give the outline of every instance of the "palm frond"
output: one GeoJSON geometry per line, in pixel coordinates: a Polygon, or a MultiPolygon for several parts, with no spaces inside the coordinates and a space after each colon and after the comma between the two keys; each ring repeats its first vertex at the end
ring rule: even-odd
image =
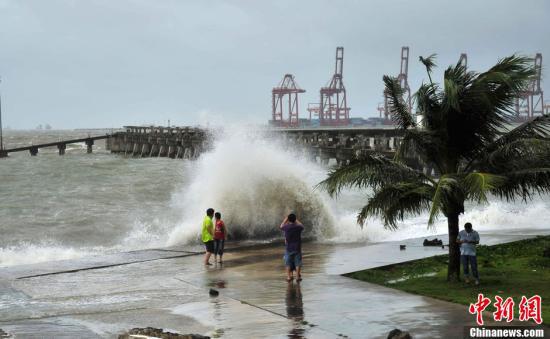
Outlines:
{"type": "Polygon", "coordinates": [[[444,125],[444,117],[441,113],[440,95],[438,93],[438,86],[434,84],[425,84],[423,83],[414,95],[417,109],[417,114],[423,115],[423,123],[426,128],[433,130],[437,130],[444,125]]]}
{"type": "Polygon", "coordinates": [[[419,61],[424,65],[428,74],[430,81],[431,82],[432,82],[431,77],[432,70],[437,66],[435,62],[436,56],[438,55],[434,54],[432,54],[425,58],[421,56],[419,57],[419,61]]]}
{"type": "Polygon", "coordinates": [[[512,114],[516,98],[529,82],[534,71],[529,58],[513,56],[501,60],[493,67],[489,71],[479,74],[457,71],[454,82],[460,82],[460,111],[450,108],[447,113],[447,120],[449,139],[448,149],[460,158],[469,160],[479,155],[480,150],[497,138],[512,114]]]}
{"type": "Polygon", "coordinates": [[[486,148],[478,157],[471,160],[464,168],[464,172],[468,172],[474,170],[481,171],[485,171],[498,174],[529,168],[546,167],[550,167],[550,138],[541,138],[534,134],[532,138],[524,137],[514,137],[504,141],[495,143],[486,148]]]}
{"type": "Polygon", "coordinates": [[[412,115],[409,111],[405,102],[403,98],[404,92],[396,78],[384,75],[383,80],[385,84],[385,90],[384,92],[388,100],[390,113],[393,121],[402,129],[407,129],[410,127],[415,127],[416,124],[412,115]]]}
{"type": "Polygon", "coordinates": [[[417,215],[428,209],[433,192],[433,186],[419,181],[411,181],[407,182],[400,182],[385,186],[375,192],[375,193],[368,201],[367,205],[364,206],[358,215],[357,220],[362,227],[368,217],[381,217],[386,228],[393,229],[397,229],[397,222],[404,219],[406,216],[417,215]]]}
{"type": "Polygon", "coordinates": [[[486,146],[483,151],[484,153],[491,152],[504,145],[523,138],[550,138],[550,114],[544,114],[524,123],[517,127],[509,131],[504,133],[494,141],[486,146]]]}
{"type": "Polygon", "coordinates": [[[521,197],[524,201],[532,197],[533,193],[542,194],[550,193],[550,167],[542,167],[540,168],[531,168],[514,171],[507,173],[505,183],[495,188],[492,193],[501,198],[504,198],[508,201],[515,201],[516,197],[521,197]]]}
{"type": "Polygon", "coordinates": [[[428,224],[429,226],[433,225],[436,219],[440,212],[446,212],[446,207],[449,206],[450,202],[456,200],[455,196],[457,191],[460,191],[458,179],[453,175],[442,175],[436,185],[434,193],[431,199],[432,201],[429,217],[428,224]]]}
{"type": "Polygon", "coordinates": [[[470,86],[475,78],[476,74],[475,72],[468,72],[465,66],[459,63],[449,67],[444,71],[443,106],[444,110],[453,110],[462,114],[460,105],[464,90],[470,86]]]}
{"type": "Polygon", "coordinates": [[[460,112],[460,99],[459,94],[460,88],[459,84],[458,84],[451,79],[446,76],[444,80],[444,86],[445,100],[444,104],[453,109],[460,112]]]}
{"type": "Polygon", "coordinates": [[[441,150],[440,145],[442,144],[440,136],[434,132],[429,130],[409,129],[405,133],[397,150],[395,155],[395,159],[402,162],[409,157],[418,157],[425,166],[435,166],[440,173],[443,168],[441,161],[441,150]]]}
{"type": "Polygon", "coordinates": [[[336,168],[330,171],[327,178],[318,184],[317,186],[327,191],[332,196],[338,195],[342,188],[351,187],[363,188],[370,187],[376,189],[382,186],[395,183],[400,181],[415,180],[430,180],[424,174],[409,167],[402,163],[389,159],[382,155],[376,154],[363,154],[356,159],[350,162],[348,165],[336,168]]]}
{"type": "MultiPolygon", "coordinates": [[[[531,81],[535,75],[535,70],[533,66],[533,59],[524,56],[513,55],[502,59],[494,66],[487,71],[479,74],[471,86],[471,90],[472,100],[478,100],[477,106],[484,109],[481,113],[492,113],[490,115],[507,121],[510,117],[515,115],[515,100],[520,93],[526,90],[531,81]]],[[[498,123],[498,127],[502,126],[498,123]]]]}
{"type": "Polygon", "coordinates": [[[550,139],[524,138],[526,139],[518,139],[502,145],[497,149],[487,154],[482,160],[486,160],[485,166],[490,169],[498,173],[534,167],[550,167],[550,139]]]}
{"type": "Polygon", "coordinates": [[[466,198],[477,201],[479,203],[487,203],[487,194],[490,192],[495,190],[500,187],[507,182],[507,178],[503,176],[487,173],[473,172],[466,175],[463,180],[463,186],[465,193],[466,198]]]}

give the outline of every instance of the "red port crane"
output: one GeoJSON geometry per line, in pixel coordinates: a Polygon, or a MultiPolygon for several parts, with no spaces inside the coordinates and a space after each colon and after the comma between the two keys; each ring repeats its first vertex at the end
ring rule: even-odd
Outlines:
{"type": "Polygon", "coordinates": [[[307,92],[298,86],[292,74],[285,74],[282,80],[278,85],[278,86],[272,89],[272,122],[275,126],[286,127],[295,127],[299,126],[299,115],[298,94],[307,92]],[[288,119],[285,119],[285,110],[287,114],[288,119]]]}
{"type": "Polygon", "coordinates": [[[541,86],[542,55],[541,53],[537,53],[534,60],[535,76],[528,86],[526,90],[521,93],[516,99],[515,111],[516,115],[515,120],[520,121],[526,121],[531,119],[538,115],[544,114],[544,105],[543,92],[541,86]]]}
{"type": "Polygon", "coordinates": [[[349,113],[350,109],[347,105],[346,89],[343,83],[343,65],[344,47],[337,47],[336,52],[335,71],[328,85],[320,89],[319,117],[320,125],[328,126],[349,125],[349,113]]]}
{"type": "MultiPolygon", "coordinates": [[[[409,47],[403,46],[401,50],[401,59],[400,72],[397,79],[403,92],[405,96],[404,100],[410,113],[412,110],[411,91],[408,82],[408,74],[409,52],[409,47]]],[[[392,123],[391,114],[389,109],[388,94],[384,90],[384,116],[386,123],[392,123]]]]}

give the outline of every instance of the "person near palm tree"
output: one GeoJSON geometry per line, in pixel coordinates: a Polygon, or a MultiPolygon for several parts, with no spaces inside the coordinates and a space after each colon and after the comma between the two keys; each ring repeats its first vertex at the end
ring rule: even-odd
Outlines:
{"type": "Polygon", "coordinates": [[[389,112],[396,127],[403,134],[394,157],[390,158],[382,154],[365,151],[347,164],[334,168],[320,185],[334,196],[347,186],[370,190],[370,197],[358,215],[358,223],[363,225],[368,217],[381,217],[386,228],[397,229],[406,217],[429,211],[428,225],[432,227],[441,213],[447,220],[449,255],[447,277],[449,281],[460,281],[460,244],[456,242],[459,231],[459,217],[465,212],[466,202],[486,203],[493,199],[518,200],[527,201],[536,194],[547,194],[550,189],[550,114],[542,114],[514,128],[510,123],[521,117],[516,105],[517,98],[531,86],[537,73],[532,58],[514,55],[501,59],[487,71],[479,73],[469,70],[461,61],[445,70],[442,85],[432,82],[431,72],[435,64],[435,55],[419,60],[425,65],[429,79],[429,83],[423,83],[415,94],[416,112],[412,111],[403,98],[404,91],[397,78],[384,76],[389,112]],[[419,168],[409,162],[410,158],[424,167],[419,168]]]}
{"type": "Polygon", "coordinates": [[[457,237],[457,241],[460,245],[461,263],[462,261],[464,278],[466,283],[469,283],[470,278],[469,271],[469,266],[471,266],[472,274],[475,280],[475,284],[478,285],[479,283],[479,277],[477,265],[476,245],[479,244],[480,238],[478,232],[474,230],[471,223],[467,222],[464,226],[464,230],[460,231],[457,237]]]}

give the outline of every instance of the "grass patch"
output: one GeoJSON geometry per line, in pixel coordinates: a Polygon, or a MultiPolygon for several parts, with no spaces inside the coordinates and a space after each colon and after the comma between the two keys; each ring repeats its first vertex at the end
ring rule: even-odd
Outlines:
{"type": "MultiPolygon", "coordinates": [[[[494,302],[494,296],[498,295],[504,298],[513,297],[515,304],[515,320],[518,316],[518,305],[523,295],[528,298],[536,294],[542,296],[542,316],[545,324],[550,324],[550,258],[543,256],[544,250],[550,248],[550,236],[540,236],[535,238],[492,246],[478,246],[477,251],[480,285],[468,284],[461,282],[450,283],[446,281],[448,257],[444,255],[438,256],[346,274],[346,276],[412,293],[466,305],[477,301],[478,294],[482,293],[494,302]]],[[[487,310],[494,311],[492,304],[487,310]]]]}

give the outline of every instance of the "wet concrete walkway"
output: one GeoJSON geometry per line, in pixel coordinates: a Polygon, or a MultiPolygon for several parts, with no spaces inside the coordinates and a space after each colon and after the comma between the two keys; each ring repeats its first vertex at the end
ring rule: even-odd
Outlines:
{"type": "MultiPolygon", "coordinates": [[[[19,338],[81,338],[116,337],[130,328],[149,326],[182,333],[195,333],[226,338],[383,338],[395,327],[411,332],[415,338],[461,338],[463,326],[473,324],[473,319],[463,306],[414,295],[339,276],[343,273],[445,253],[441,248],[421,247],[421,238],[406,241],[371,244],[347,244],[333,245],[309,243],[304,246],[304,281],[288,284],[284,279],[281,245],[250,247],[226,253],[224,265],[205,267],[201,264],[202,256],[195,255],[196,248],[174,248],[138,251],[73,260],[21,266],[0,269],[0,328],[19,338]],[[219,297],[210,297],[208,292],[211,287],[220,291],[219,297]],[[407,244],[407,249],[400,252],[398,244],[407,244]]],[[[489,244],[511,241],[528,237],[528,232],[521,234],[480,234],[484,243],[489,244]]]]}

